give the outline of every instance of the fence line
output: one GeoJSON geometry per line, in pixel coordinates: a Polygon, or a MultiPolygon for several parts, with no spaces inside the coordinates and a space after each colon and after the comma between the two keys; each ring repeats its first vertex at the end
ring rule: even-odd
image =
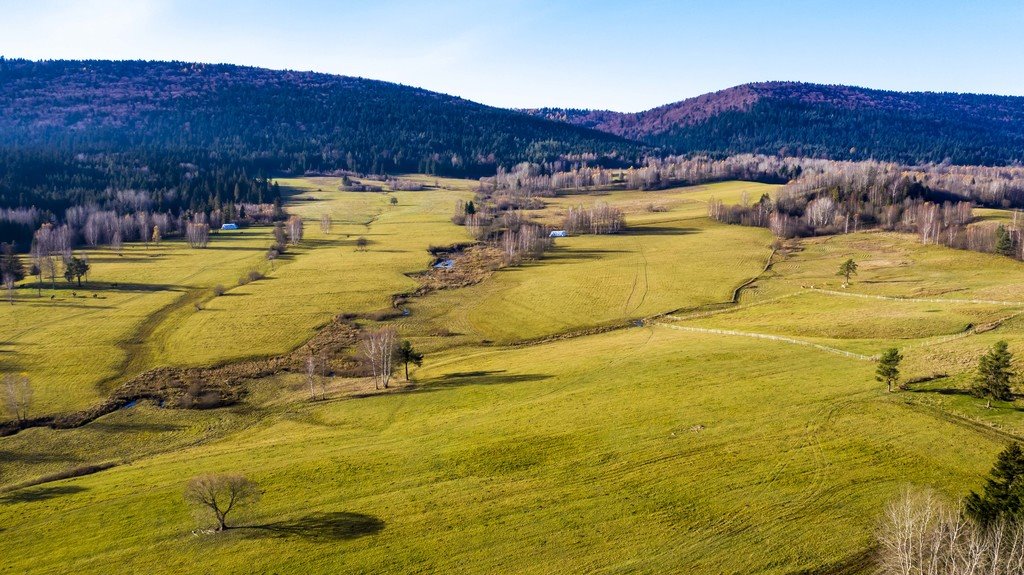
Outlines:
{"type": "Polygon", "coordinates": [[[944,298],[916,298],[893,296],[888,296],[843,292],[811,287],[807,290],[825,294],[846,297],[850,297],[891,301],[927,303],[962,303],[1024,307],[1024,302],[1017,302],[994,300],[968,299],[944,298]]]}
{"type": "Polygon", "coordinates": [[[754,338],[798,345],[814,348],[825,352],[865,361],[876,361],[875,357],[847,351],[808,341],[781,336],[749,332],[685,326],[663,323],[656,323],[655,325],[688,332],[754,338]]]}

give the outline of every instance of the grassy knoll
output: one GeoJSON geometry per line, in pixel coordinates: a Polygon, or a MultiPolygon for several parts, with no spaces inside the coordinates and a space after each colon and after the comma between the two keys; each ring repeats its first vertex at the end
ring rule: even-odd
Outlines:
{"type": "MultiPolygon", "coordinates": [[[[776,279],[773,283],[761,282],[761,293],[771,296],[809,286],[835,290],[841,289],[842,279],[836,275],[839,264],[847,258],[854,258],[859,265],[858,275],[853,277],[848,292],[898,297],[994,300],[1024,302],[1024,265],[1001,256],[919,244],[913,236],[893,233],[869,232],[803,240],[798,252],[778,262],[774,267],[776,279]]],[[[756,297],[757,289],[747,295],[756,297]]]]}

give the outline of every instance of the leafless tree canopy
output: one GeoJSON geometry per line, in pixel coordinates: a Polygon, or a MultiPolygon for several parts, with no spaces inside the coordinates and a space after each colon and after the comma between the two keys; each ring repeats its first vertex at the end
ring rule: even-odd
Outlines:
{"type": "Polygon", "coordinates": [[[361,344],[361,350],[364,357],[371,368],[374,381],[375,389],[387,389],[393,370],[393,362],[397,347],[398,339],[396,330],[391,327],[384,327],[379,329],[368,332],[364,337],[361,344]]]}
{"type": "Polygon", "coordinates": [[[329,235],[331,231],[332,225],[332,219],[330,214],[325,212],[326,213],[321,214],[320,221],[320,229],[324,235],[329,235]]]}
{"type": "Polygon", "coordinates": [[[305,365],[306,383],[312,400],[321,399],[326,399],[327,373],[327,358],[311,354],[306,358],[305,365]]]}
{"type": "Polygon", "coordinates": [[[237,474],[204,474],[192,478],[187,484],[184,495],[186,501],[200,510],[213,515],[217,522],[217,531],[229,528],[226,522],[228,514],[239,508],[250,505],[258,501],[260,494],[257,485],[243,475],[237,474]]]}
{"type": "Polygon", "coordinates": [[[33,389],[29,377],[24,374],[5,374],[2,379],[3,404],[10,417],[19,421],[27,420],[33,397],[33,389]]]}
{"type": "Polygon", "coordinates": [[[297,244],[301,242],[303,238],[303,233],[304,231],[302,218],[296,215],[291,215],[286,222],[286,229],[289,243],[293,244],[297,244]]]}
{"type": "Polygon", "coordinates": [[[934,492],[908,490],[886,508],[877,536],[879,544],[879,566],[881,575],[1024,575],[1024,529],[1019,524],[1002,521],[986,529],[979,527],[964,516],[962,509],[945,504],[934,492]]]}
{"type": "Polygon", "coordinates": [[[581,234],[588,233],[600,235],[617,233],[625,227],[624,215],[620,209],[599,201],[591,207],[579,206],[569,208],[563,224],[565,230],[572,234],[581,234]]]}
{"type": "Polygon", "coordinates": [[[205,214],[199,213],[193,216],[193,220],[187,223],[185,227],[186,240],[191,248],[204,248],[208,245],[210,229],[210,226],[205,214]]]}

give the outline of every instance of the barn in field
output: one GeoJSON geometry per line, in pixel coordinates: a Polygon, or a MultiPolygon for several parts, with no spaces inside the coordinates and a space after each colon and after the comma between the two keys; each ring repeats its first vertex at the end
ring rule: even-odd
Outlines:
{"type": "Polygon", "coordinates": [[[224,223],[221,227],[222,230],[235,230],[239,229],[237,224],[235,223],[224,223]]]}

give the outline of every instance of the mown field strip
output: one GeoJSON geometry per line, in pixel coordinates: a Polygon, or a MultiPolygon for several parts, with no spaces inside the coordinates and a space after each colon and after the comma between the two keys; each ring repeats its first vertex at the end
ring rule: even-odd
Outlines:
{"type": "Polygon", "coordinates": [[[810,347],[826,352],[865,361],[875,361],[874,357],[855,353],[807,341],[783,336],[709,328],[702,328],[662,323],[655,323],[654,325],[695,333],[701,333],[761,339],[810,347]]]}
{"type": "Polygon", "coordinates": [[[808,291],[837,296],[903,302],[928,303],[951,303],[970,304],[1001,305],[1017,307],[1024,307],[1024,302],[1020,302],[993,300],[971,299],[943,298],[916,298],[853,293],[843,292],[810,287],[808,291]]]}

